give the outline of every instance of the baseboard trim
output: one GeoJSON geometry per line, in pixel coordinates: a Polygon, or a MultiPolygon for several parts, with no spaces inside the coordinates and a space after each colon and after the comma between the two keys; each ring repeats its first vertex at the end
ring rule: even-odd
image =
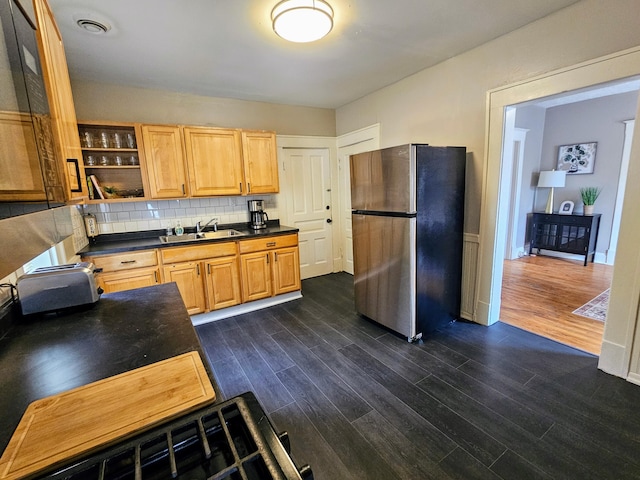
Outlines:
{"type": "Polygon", "coordinates": [[[231,317],[236,316],[284,303],[297,299],[302,298],[301,291],[297,291],[247,303],[219,310],[191,316],[192,325],[196,326],[231,317]]]}
{"type": "Polygon", "coordinates": [[[629,381],[629,382],[640,386],[640,375],[636,373],[630,373],[628,377],[627,376],[627,381],[629,381]]]}
{"type": "MultiPolygon", "coordinates": [[[[561,252],[550,250],[546,250],[542,249],[544,250],[538,255],[565,259],[570,260],[574,260],[584,262],[584,255],[580,255],[561,252]]],[[[606,255],[600,252],[596,252],[594,259],[594,263],[606,264],[606,255]]],[[[588,259],[588,263],[591,263],[591,254],[588,259]]],[[[530,255],[535,256],[536,254],[535,252],[530,255]]],[[[528,256],[528,249],[527,254],[528,256]]]]}
{"type": "Polygon", "coordinates": [[[598,368],[606,373],[622,378],[626,378],[631,381],[627,362],[625,362],[625,352],[626,350],[624,346],[603,340],[600,357],[598,363],[598,368]]]}

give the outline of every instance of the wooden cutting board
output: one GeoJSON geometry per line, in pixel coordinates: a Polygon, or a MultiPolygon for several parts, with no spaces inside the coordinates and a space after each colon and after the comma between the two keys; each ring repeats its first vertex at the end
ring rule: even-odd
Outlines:
{"type": "Polygon", "coordinates": [[[215,399],[215,393],[199,355],[196,351],[181,355],[33,402],[29,405],[0,460],[0,479],[21,478],[55,464],[59,464],[69,458],[121,440],[135,432],[194,409],[215,399]]]}

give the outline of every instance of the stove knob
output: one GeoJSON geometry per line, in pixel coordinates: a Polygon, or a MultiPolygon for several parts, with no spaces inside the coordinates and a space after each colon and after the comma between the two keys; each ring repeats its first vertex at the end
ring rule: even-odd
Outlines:
{"type": "Polygon", "coordinates": [[[291,448],[289,436],[287,431],[285,431],[278,434],[278,438],[279,438],[283,446],[289,455],[291,452],[291,448]]]}
{"type": "Polygon", "coordinates": [[[299,469],[299,471],[300,475],[303,480],[313,480],[314,478],[312,470],[310,466],[309,465],[305,465],[299,469]]]}

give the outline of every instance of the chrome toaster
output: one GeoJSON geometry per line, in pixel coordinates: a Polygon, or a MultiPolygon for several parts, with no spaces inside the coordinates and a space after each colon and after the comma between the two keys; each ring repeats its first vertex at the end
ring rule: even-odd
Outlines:
{"type": "Polygon", "coordinates": [[[17,290],[23,315],[60,310],[67,308],[97,303],[103,290],[97,286],[94,264],[87,262],[78,263],[38,268],[20,277],[17,282],[17,290]]]}

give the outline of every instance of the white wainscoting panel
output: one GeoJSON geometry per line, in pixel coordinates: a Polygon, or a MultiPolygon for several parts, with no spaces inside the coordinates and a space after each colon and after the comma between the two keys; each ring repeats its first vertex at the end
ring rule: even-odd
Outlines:
{"type": "Polygon", "coordinates": [[[476,275],[477,271],[479,244],[479,234],[469,234],[465,233],[463,240],[463,253],[462,284],[461,317],[471,321],[475,320],[476,275]]]}

